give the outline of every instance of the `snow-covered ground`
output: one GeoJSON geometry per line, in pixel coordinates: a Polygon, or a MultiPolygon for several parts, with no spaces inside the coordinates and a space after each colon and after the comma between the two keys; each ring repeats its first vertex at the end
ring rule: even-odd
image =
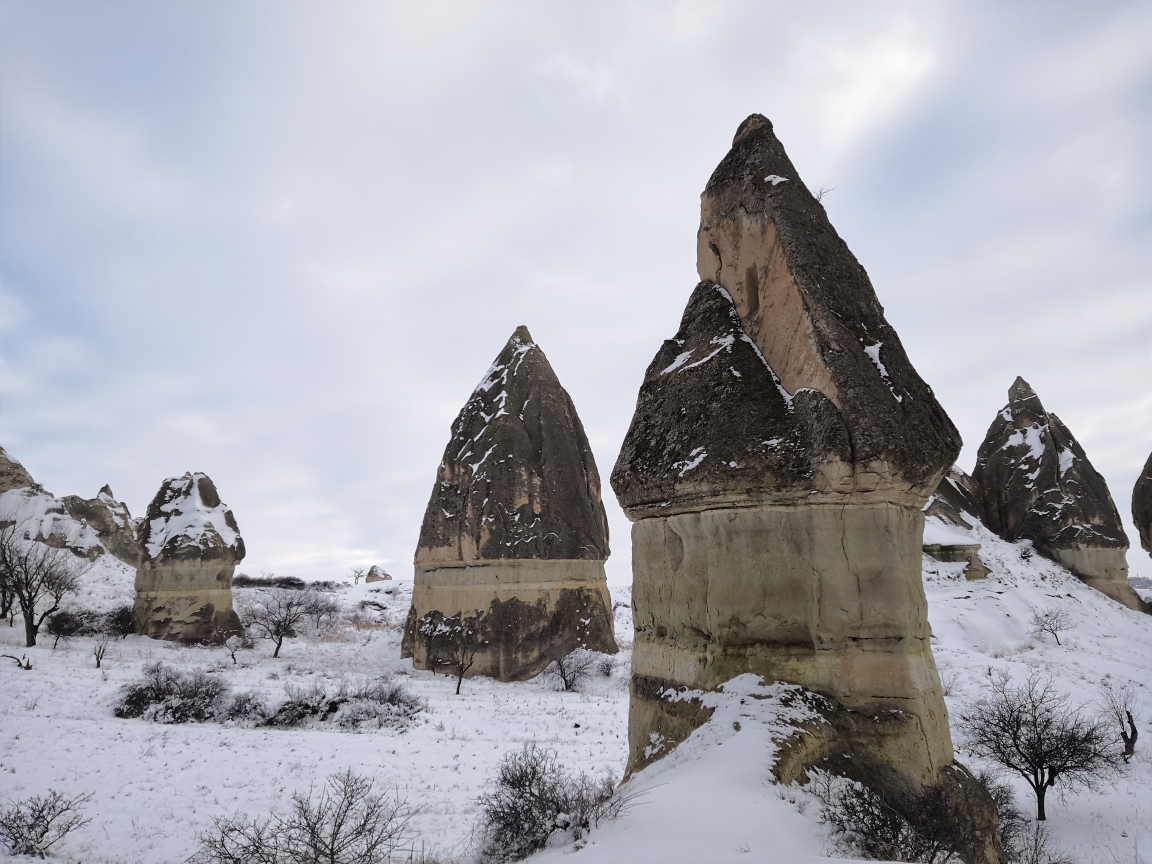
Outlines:
{"type": "MultiPolygon", "coordinates": [[[[611,770],[618,778],[625,763],[631,626],[628,589],[612,587],[621,652],[610,675],[591,678],[582,692],[558,693],[547,679],[506,685],[479,678],[465,681],[459,698],[450,679],[416,671],[399,658],[400,628],[409,605],[411,582],[348,586],[337,593],[346,614],[342,626],[324,636],[289,640],[276,660],[267,641],[240,653],[235,667],[224,649],[184,647],[133,636],[113,644],[100,671],[94,668],[92,638],[79,638],[52,651],[50,638],[27,652],[34,668],[25,672],[6,659],[0,667],[0,798],[20,798],[52,788],[71,794],[95,793],[87,812],[93,822],[62,843],[61,859],[88,862],[182,862],[196,849],[196,835],[216,817],[241,810],[256,815],[284,805],[292,795],[347,767],[372,776],[421,809],[416,825],[427,844],[454,856],[466,851],[478,812],[477,799],[504,754],[531,740],[555,749],[566,766],[595,775],[611,770]],[[237,691],[259,691],[274,705],[287,688],[383,676],[401,680],[429,706],[409,728],[354,732],[323,728],[251,729],[215,724],[160,725],[111,715],[119,689],[157,659],[182,669],[209,669],[237,691]]],[[[1049,824],[1059,844],[1081,862],[1152,861],[1152,621],[1087,588],[1062,568],[977,528],[982,558],[993,572],[983,583],[963,580],[962,565],[923,560],[934,648],[952,718],[983,693],[991,670],[1005,670],[1020,680],[1036,668],[1081,702],[1093,700],[1104,677],[1138,684],[1142,739],[1126,776],[1110,792],[1049,800],[1049,824]],[[1029,634],[1033,609],[1065,608],[1073,620],[1061,643],[1029,634]]],[[[794,862],[829,856],[832,845],[811,794],[771,784],[772,734],[780,719],[777,689],[744,676],[715,696],[717,715],[674,753],[631,780],[627,790],[638,793],[633,807],[615,822],[596,829],[585,849],[551,848],[537,860],[600,862],[794,862]]],[[[132,572],[104,555],[88,575],[84,605],[104,609],[131,598],[132,572]]],[[[0,626],[0,653],[22,655],[21,629],[0,626]]],[[[1030,803],[1026,786],[1016,785],[1021,805],[1030,803]]]]}

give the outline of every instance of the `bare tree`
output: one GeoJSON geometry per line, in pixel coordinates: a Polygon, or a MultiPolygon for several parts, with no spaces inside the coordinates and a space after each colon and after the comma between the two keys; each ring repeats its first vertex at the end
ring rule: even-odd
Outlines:
{"type": "Polygon", "coordinates": [[[252,647],[252,643],[247,637],[233,634],[225,640],[224,646],[229,653],[234,666],[237,664],[236,655],[237,651],[247,647],[252,647]]]}
{"type": "Polygon", "coordinates": [[[443,616],[441,612],[433,612],[424,617],[417,630],[426,638],[428,660],[434,672],[439,668],[453,672],[456,677],[456,696],[460,693],[462,679],[474,664],[475,657],[481,647],[488,644],[488,619],[483,611],[477,609],[474,615],[443,616]]]}
{"type": "Polygon", "coordinates": [[[274,642],[275,648],[273,658],[277,658],[285,638],[293,638],[297,635],[296,628],[310,615],[314,601],[314,592],[276,588],[256,591],[254,598],[244,600],[239,605],[240,619],[245,628],[255,629],[260,637],[274,642]]]}
{"type": "Polygon", "coordinates": [[[335,598],[324,592],[316,591],[309,592],[312,596],[312,601],[309,608],[308,615],[317,631],[323,628],[326,620],[329,624],[334,621],[340,609],[339,605],[335,598]]]}
{"type": "Polygon", "coordinates": [[[595,654],[585,649],[578,649],[565,657],[559,658],[549,665],[545,671],[549,675],[558,680],[564,691],[571,691],[577,689],[580,684],[590,676],[597,659],[595,654]]]}
{"type": "Polygon", "coordinates": [[[96,663],[96,668],[100,669],[104,657],[108,648],[111,637],[107,635],[102,635],[96,642],[94,646],[93,653],[96,663]]]}
{"type": "Polygon", "coordinates": [[[43,858],[56,843],[69,833],[89,823],[89,819],[82,817],[79,812],[92,795],[86,794],[70,798],[50,789],[46,796],[35,796],[19,801],[8,800],[9,806],[0,811],[0,838],[15,855],[26,855],[43,858]]]}
{"type": "Polygon", "coordinates": [[[359,584],[362,579],[366,576],[367,568],[361,567],[350,567],[351,574],[354,580],[354,584],[359,584]]]}
{"type": "Polygon", "coordinates": [[[195,859],[203,864],[295,864],[299,862],[325,862],[329,864],[384,864],[398,860],[397,855],[412,851],[411,821],[416,812],[396,794],[380,794],[373,791],[373,781],[349,771],[330,776],[314,804],[311,789],[308,797],[294,793],[290,810],[286,815],[274,814],[264,818],[235,817],[215,820],[213,829],[200,836],[201,849],[195,859]]]}
{"type": "Polygon", "coordinates": [[[1066,631],[1071,628],[1071,615],[1065,610],[1053,608],[1043,611],[1034,611],[1031,621],[1033,635],[1050,634],[1055,640],[1060,645],[1059,633],[1066,631]]]}
{"type": "Polygon", "coordinates": [[[1101,700],[1105,713],[1119,728],[1119,733],[1124,746],[1123,757],[1126,763],[1133,756],[1138,736],[1138,730],[1133,717],[1136,701],[1136,693],[1132,682],[1118,684],[1106,679],[1101,685],[1101,700]]]}
{"type": "Polygon", "coordinates": [[[1034,672],[1022,686],[1013,686],[1008,675],[993,676],[991,695],[978,701],[960,716],[960,727],[964,731],[970,751],[1022,776],[1033,790],[1037,801],[1037,821],[1045,821],[1045,793],[1059,782],[1066,788],[1098,789],[1112,779],[1123,764],[1121,751],[1106,719],[1085,716],[1082,708],[1070,706],[1069,696],[1058,693],[1051,679],[1043,679],[1034,672]]]}
{"type": "Polygon", "coordinates": [[[15,597],[24,620],[26,647],[33,647],[41,625],[47,617],[57,611],[64,596],[75,591],[84,568],[70,551],[31,540],[18,524],[12,524],[0,530],[0,580],[15,597]]]}

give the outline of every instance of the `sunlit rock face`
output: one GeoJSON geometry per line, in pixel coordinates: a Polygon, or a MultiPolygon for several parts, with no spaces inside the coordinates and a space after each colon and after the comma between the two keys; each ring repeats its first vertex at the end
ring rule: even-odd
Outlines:
{"type": "Polygon", "coordinates": [[[607,523],[595,461],[573,403],[526,328],[516,330],[456,418],[424,518],[415,559],[415,585],[401,653],[413,659],[416,668],[450,671],[451,625],[471,617],[479,620],[478,650],[467,673],[517,681],[533,677],[554,660],[580,647],[615,653],[611,609],[603,566],[609,554],[607,523]]]}
{"type": "Polygon", "coordinates": [[[1148,460],[1140,474],[1133,491],[1132,502],[1132,510],[1133,520],[1139,532],[1142,548],[1152,556],[1152,454],[1148,460]]]}
{"type": "Polygon", "coordinates": [[[634,642],[629,771],[641,768],[687,734],[697,720],[673,693],[711,689],[743,672],[800,684],[830,699],[856,721],[846,723],[845,744],[863,775],[933,783],[954,760],[947,715],[931,650],[921,571],[924,505],[962,446],[957,429],[911,365],[863,270],[801,180],[766,118],[754,114],[740,126],[731,149],[703,191],[698,246],[699,277],[676,335],[664,343],[646,372],[630,427],[612,475],[612,486],[633,525],[634,642]]]}
{"type": "Polygon", "coordinates": [[[233,607],[231,587],[235,567],[245,556],[245,547],[232,511],[222,502],[210,477],[199,472],[165,480],[149,506],[138,533],[141,550],[135,583],[136,593],[133,614],[135,631],[154,638],[184,642],[222,643],[231,635],[243,632],[233,607]]]}
{"type": "Polygon", "coordinates": [[[1126,554],[1128,540],[1104,478],[1093,468],[1080,444],[1057,416],[1046,411],[1034,390],[1019,376],[1008,391],[1008,404],[998,413],[978,451],[973,480],[981,496],[987,526],[1008,541],[1031,540],[1039,553],[1069,568],[1086,583],[1130,608],[1152,612],[1128,584],[1126,554]]]}

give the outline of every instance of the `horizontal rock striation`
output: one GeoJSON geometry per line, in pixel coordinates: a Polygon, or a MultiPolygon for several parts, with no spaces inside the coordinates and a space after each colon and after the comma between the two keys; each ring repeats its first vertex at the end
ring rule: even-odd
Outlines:
{"type": "Polygon", "coordinates": [[[137,569],[133,618],[135,631],[153,638],[184,642],[222,643],[231,635],[244,632],[232,604],[231,584],[236,565],[245,557],[245,547],[232,511],[222,502],[212,481],[206,474],[196,472],[165,480],[149,505],[139,533],[141,553],[137,569]]]}
{"type": "Polygon", "coordinates": [[[1031,540],[1039,553],[1065,566],[1092,587],[1135,610],[1152,611],[1128,584],[1126,554],[1128,539],[1104,478],[1094,469],[1080,444],[1056,415],[1047,413],[1034,390],[1019,376],[1008,391],[1009,403],[998,413],[978,451],[973,480],[980,493],[987,527],[1008,541],[1031,540]]]}
{"type": "MultiPolygon", "coordinates": [[[[634,633],[629,772],[643,768],[702,721],[676,693],[713,689],[743,672],[795,683],[826,697],[847,718],[842,746],[884,782],[923,784],[945,779],[954,759],[946,712],[931,649],[921,572],[924,504],[960,451],[960,435],[912,365],[884,315],[866,273],[829,223],[822,207],[804,186],[765,117],[747,118],[702,195],[697,284],[675,337],[665,342],[646,371],[634,415],[612,475],[612,487],[632,524],[634,633]]],[[[995,848],[980,860],[998,860],[995,848]]]]}
{"type": "Polygon", "coordinates": [[[607,523],[595,461],[574,405],[525,327],[516,330],[456,418],[421,529],[416,555],[413,601],[403,639],[402,656],[413,658],[416,668],[443,668],[453,647],[432,636],[445,630],[430,621],[483,619],[483,644],[468,672],[512,681],[533,677],[550,663],[580,647],[612,653],[616,652],[604,568],[609,552],[607,523]]]}

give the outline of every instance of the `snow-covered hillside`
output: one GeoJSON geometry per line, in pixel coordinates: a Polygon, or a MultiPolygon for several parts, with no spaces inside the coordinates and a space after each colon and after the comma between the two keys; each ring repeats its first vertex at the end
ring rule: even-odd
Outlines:
{"type": "MultiPolygon", "coordinates": [[[[580,693],[557,692],[549,680],[507,685],[480,678],[465,681],[460,697],[453,696],[454,681],[413,670],[399,655],[400,628],[408,608],[412,583],[392,582],[341,588],[342,624],[331,632],[289,640],[276,661],[267,642],[240,653],[235,667],[224,649],[184,647],[133,636],[112,645],[101,671],[94,668],[91,637],[50,649],[51,640],[27,652],[35,668],[24,672],[6,659],[0,667],[0,797],[20,798],[52,788],[71,794],[95,792],[87,811],[93,822],[63,843],[62,858],[87,862],[182,862],[196,849],[196,835],[218,815],[265,813],[337,771],[350,768],[393,786],[421,811],[416,825],[426,842],[453,857],[465,854],[479,810],[476,801],[504,754],[531,740],[555,749],[564,765],[598,776],[607,770],[619,777],[626,758],[630,624],[628,589],[612,588],[621,647],[610,675],[593,677],[580,693]],[[273,704],[290,689],[384,676],[402,681],[428,705],[409,728],[352,732],[326,728],[268,729],[206,724],[166,725],[116,718],[111,713],[119,689],[156,660],[184,669],[208,669],[238,692],[257,691],[273,704]]],[[[934,649],[953,719],[985,690],[990,671],[1003,670],[1021,679],[1034,669],[1052,677],[1079,702],[1092,701],[1104,676],[1138,685],[1142,739],[1126,776],[1110,792],[1049,801],[1049,824],[1059,844],[1081,862],[1128,862],[1152,858],[1152,621],[1081,584],[1066,570],[978,528],[964,537],[983,546],[980,554],[992,573],[984,582],[966,582],[962,565],[923,559],[934,649]],[[1060,642],[1030,634],[1032,611],[1066,609],[1072,622],[1060,642]]],[[[772,734],[782,719],[778,688],[743,677],[709,697],[717,706],[715,717],[672,754],[633,778],[626,791],[638,793],[634,806],[615,822],[596,829],[585,849],[549,849],[533,860],[601,862],[790,862],[821,859],[833,850],[814,797],[798,787],[782,788],[771,783],[772,734]]],[[[88,576],[83,604],[104,609],[131,599],[131,571],[103,558],[88,576]]],[[[23,654],[19,628],[0,627],[0,654],[23,654]]],[[[1027,805],[1028,790],[1020,783],[1017,797],[1027,805]]]]}

